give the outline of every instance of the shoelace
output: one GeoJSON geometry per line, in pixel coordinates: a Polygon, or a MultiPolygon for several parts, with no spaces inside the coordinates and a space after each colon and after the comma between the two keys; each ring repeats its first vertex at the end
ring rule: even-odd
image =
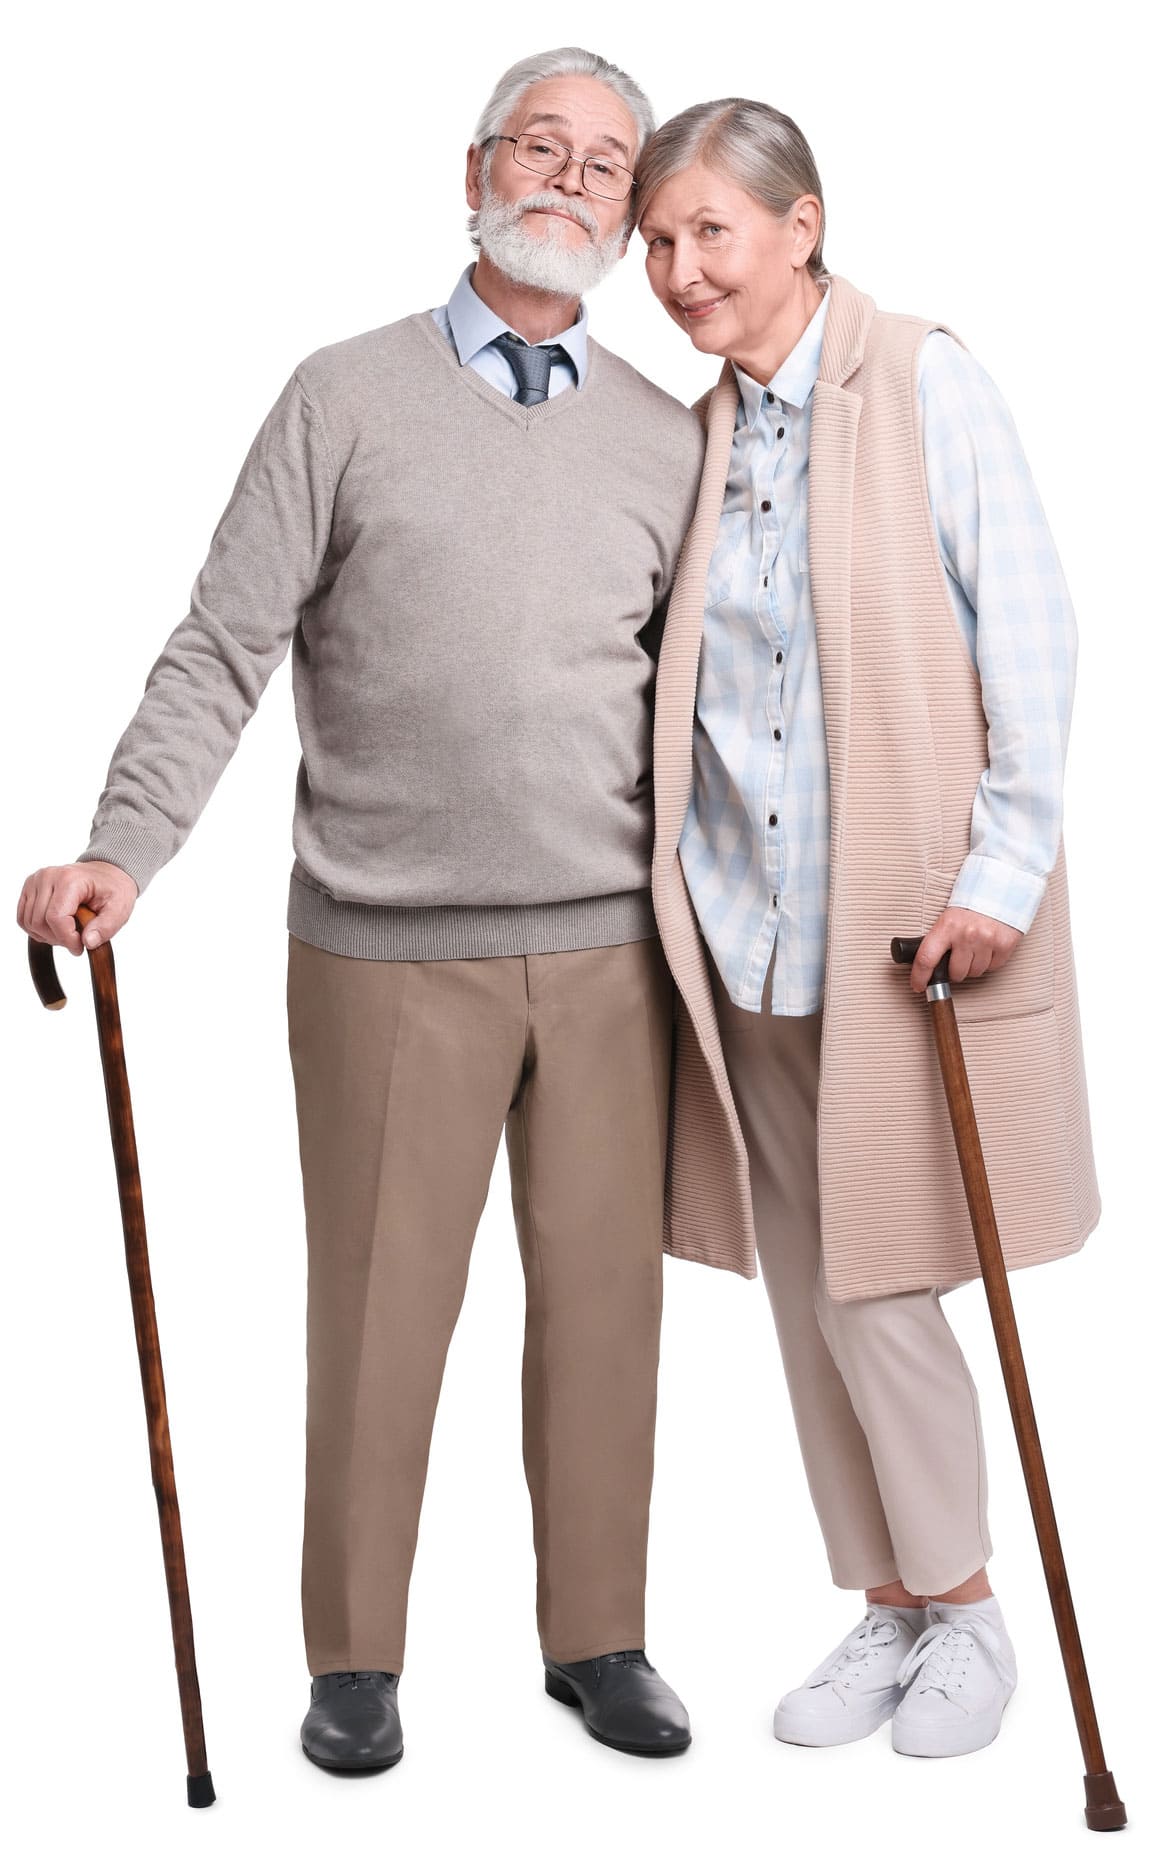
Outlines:
{"type": "Polygon", "coordinates": [[[375,1678],[381,1676],[388,1682],[392,1682],[397,1674],[388,1672],[358,1671],[350,1671],[338,1673],[338,1685],[340,1689],[369,1687],[375,1678]]]}
{"type": "Polygon", "coordinates": [[[869,1613],[857,1628],[835,1658],[813,1681],[816,1686],[831,1682],[847,1686],[852,1666],[861,1663],[871,1650],[892,1643],[899,1633],[898,1623],[893,1618],[880,1618],[874,1613],[869,1613]]]}
{"type": "Polygon", "coordinates": [[[969,1660],[969,1652],[978,1647],[987,1654],[1002,1679],[1006,1674],[1000,1657],[998,1637],[984,1620],[968,1618],[930,1625],[917,1640],[901,1664],[897,1683],[906,1688],[919,1673],[922,1678],[919,1691],[934,1690],[949,1698],[951,1691],[964,1689],[963,1672],[969,1660]]]}

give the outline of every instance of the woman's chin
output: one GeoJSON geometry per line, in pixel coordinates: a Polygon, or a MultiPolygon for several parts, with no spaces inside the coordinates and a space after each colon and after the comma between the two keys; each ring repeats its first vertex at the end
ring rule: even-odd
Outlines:
{"type": "Polygon", "coordinates": [[[696,349],[706,354],[725,356],[727,347],[725,329],[712,320],[701,323],[685,321],[683,327],[696,349]]]}

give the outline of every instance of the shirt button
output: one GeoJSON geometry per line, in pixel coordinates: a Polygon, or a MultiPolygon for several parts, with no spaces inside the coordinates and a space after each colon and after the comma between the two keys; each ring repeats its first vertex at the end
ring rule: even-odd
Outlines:
{"type": "Polygon", "coordinates": [[[777,430],[777,439],[781,439],[784,437],[785,431],[784,427],[780,426],[777,430]]]}
{"type": "Polygon", "coordinates": [[[778,895],[773,895],[772,902],[773,907],[776,908],[778,907],[778,895]]]}
{"type": "Polygon", "coordinates": [[[782,739],[782,731],[778,728],[774,728],[773,735],[774,740],[778,742],[782,739]]]}
{"type": "Polygon", "coordinates": [[[770,510],[771,506],[771,501],[766,499],[760,502],[761,511],[766,512],[770,510]]]}
{"type": "Polygon", "coordinates": [[[778,816],[773,812],[769,817],[769,825],[773,827],[777,825],[778,821],[778,816]]]}
{"type": "Polygon", "coordinates": [[[766,588],[768,584],[768,576],[764,575],[762,582],[764,587],[766,588]]]}
{"type": "Polygon", "coordinates": [[[783,654],[781,650],[776,652],[775,660],[776,664],[782,664],[783,660],[783,654]]]}

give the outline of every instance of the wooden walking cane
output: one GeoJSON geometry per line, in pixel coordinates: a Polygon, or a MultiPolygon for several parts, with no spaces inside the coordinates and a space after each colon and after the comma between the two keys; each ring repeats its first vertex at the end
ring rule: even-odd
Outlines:
{"type": "MultiPolygon", "coordinates": [[[[140,1179],[111,944],[106,941],[88,952],[122,1218],[131,1299],[148,1428],[152,1477],[159,1515],[187,1763],[187,1796],[190,1807],[204,1808],[214,1803],[215,1793],[207,1763],[182,1534],[176,1491],[161,1356],[151,1282],[140,1179]]],[[[62,1009],[66,1002],[54,965],[52,946],[29,937],[29,965],[42,1004],[51,1009],[62,1009]]],[[[93,919],[94,911],[82,904],[75,914],[81,930],[93,919]]]]}
{"type": "MultiPolygon", "coordinates": [[[[996,1342],[1085,1766],[1086,1823],[1091,1830],[1110,1831],[1125,1827],[1127,1815],[1106,1765],[1045,1467],[973,1105],[948,974],[949,950],[936,966],[926,990],[949,1112],[996,1342]]],[[[896,938],[891,941],[892,960],[910,968],[923,938],[896,938]]]]}

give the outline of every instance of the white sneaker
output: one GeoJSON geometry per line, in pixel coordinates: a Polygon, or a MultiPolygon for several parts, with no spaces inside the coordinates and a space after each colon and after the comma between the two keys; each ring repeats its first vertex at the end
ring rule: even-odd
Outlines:
{"type": "Polygon", "coordinates": [[[989,1745],[999,1733],[1003,1712],[1017,1682],[1015,1656],[997,1601],[993,1596],[977,1603],[960,1605],[934,1601],[928,1607],[929,1624],[903,1662],[899,1676],[905,1692],[893,1718],[892,1741],[897,1752],[924,1757],[947,1757],[974,1751],[989,1745]]]}
{"type": "Polygon", "coordinates": [[[903,1693],[898,1681],[900,1666],[925,1626],[926,1616],[922,1608],[898,1608],[869,1605],[862,1621],[802,1685],[782,1697],[773,1718],[773,1733],[779,1740],[806,1746],[824,1746],[849,1742],[869,1735],[891,1716],[903,1693]]]}

